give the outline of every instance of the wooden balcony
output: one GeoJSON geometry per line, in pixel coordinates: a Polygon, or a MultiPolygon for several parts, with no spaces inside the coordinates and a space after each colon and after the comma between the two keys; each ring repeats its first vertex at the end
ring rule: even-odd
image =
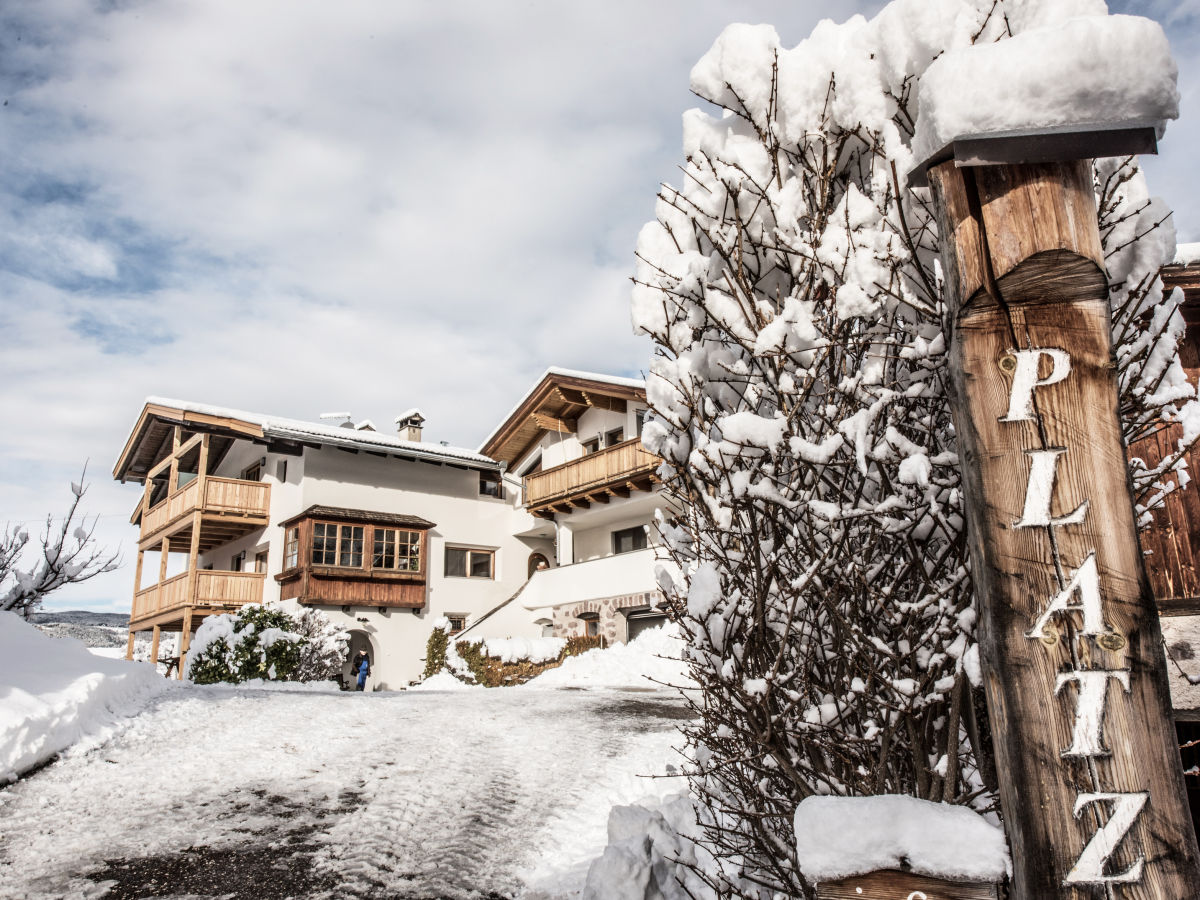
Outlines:
{"type": "MultiPolygon", "coordinates": [[[[1148,529],[1142,530],[1139,536],[1145,556],[1146,569],[1160,612],[1167,614],[1196,614],[1200,609],[1200,488],[1194,480],[1188,486],[1168,494],[1163,505],[1153,513],[1154,524],[1148,529]]],[[[1130,446],[1129,456],[1142,458],[1149,466],[1156,466],[1175,449],[1182,434],[1180,425],[1171,425],[1130,446]]],[[[1200,447],[1186,454],[1189,475],[1196,480],[1200,471],[1200,447]]]]}
{"type": "Polygon", "coordinates": [[[191,606],[196,617],[232,610],[245,604],[262,602],[265,577],[264,573],[200,570],[194,573],[196,577],[194,595],[189,597],[189,573],[185,572],[137,591],[134,596],[129,629],[134,630],[181,619],[184,610],[191,606]]]}
{"type": "Polygon", "coordinates": [[[525,505],[530,512],[545,517],[576,508],[587,508],[593,503],[607,503],[613,497],[628,497],[633,490],[650,491],[658,480],[655,473],[660,463],[659,458],[645,450],[639,438],[634,438],[574,460],[527,476],[524,481],[525,505]]]}
{"type": "Polygon", "coordinates": [[[200,514],[201,528],[199,551],[204,552],[268,524],[270,501],[270,485],[262,482],[208,476],[194,479],[142,513],[139,546],[142,550],[158,550],[164,537],[185,543],[189,542],[196,512],[200,514]]]}

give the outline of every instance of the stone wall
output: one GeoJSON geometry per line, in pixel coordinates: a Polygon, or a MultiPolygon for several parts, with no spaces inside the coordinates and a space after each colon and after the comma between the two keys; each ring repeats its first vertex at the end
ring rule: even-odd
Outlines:
{"type": "Polygon", "coordinates": [[[627,620],[622,611],[656,606],[661,598],[657,590],[602,598],[554,607],[552,612],[553,636],[566,638],[587,634],[587,621],[581,615],[596,614],[599,622],[599,633],[607,643],[625,642],[627,638],[627,620]]]}

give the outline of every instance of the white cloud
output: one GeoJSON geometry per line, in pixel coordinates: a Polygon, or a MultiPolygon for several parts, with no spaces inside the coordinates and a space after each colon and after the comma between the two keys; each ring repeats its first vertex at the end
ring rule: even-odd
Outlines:
{"type": "MultiPolygon", "coordinates": [[[[631,374],[646,368],[650,347],[630,334],[627,295],[636,230],[651,216],[657,181],[674,177],[680,154],[680,114],[697,101],[687,93],[688,71],[728,21],[773,21],[790,44],[802,39],[822,15],[849,16],[847,3],[694,2],[565,4],[302,2],[88,3],[83,0],[43,0],[0,12],[0,122],[0,235],[0,325],[6,336],[0,371],[5,427],[0,430],[0,518],[38,517],[61,506],[66,484],[88,457],[101,538],[133,545],[127,518],[138,491],[106,480],[145,394],[162,394],[307,418],[337,407],[389,424],[396,411],[418,404],[429,418],[428,437],[474,446],[548,364],[631,374]]],[[[79,603],[127,602],[132,576],[130,568],[77,589],[79,603]]],[[[1174,125],[1164,146],[1167,177],[1186,168],[1174,125]]]]}

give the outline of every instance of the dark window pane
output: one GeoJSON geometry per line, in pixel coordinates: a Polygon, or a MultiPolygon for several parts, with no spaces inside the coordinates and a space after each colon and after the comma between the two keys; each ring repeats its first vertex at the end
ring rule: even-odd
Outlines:
{"type": "Polygon", "coordinates": [[[445,576],[458,576],[462,577],[467,575],[467,551],[462,549],[452,548],[446,548],[445,555],[445,576]]]}

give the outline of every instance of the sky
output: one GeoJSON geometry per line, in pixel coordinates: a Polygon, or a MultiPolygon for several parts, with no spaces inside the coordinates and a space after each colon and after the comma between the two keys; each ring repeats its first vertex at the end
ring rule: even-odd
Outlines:
{"type": "MultiPolygon", "coordinates": [[[[637,231],[652,215],[658,183],[675,179],[682,160],[680,116],[701,102],[688,92],[688,73],[727,23],[771,22],[789,47],[806,37],[820,18],[875,13],[883,3],[672,0],[584,3],[445,0],[439,3],[294,0],[162,2],[7,0],[0,10],[0,520],[38,531],[45,515],[66,510],[70,483],[87,465],[86,507],[101,543],[123,549],[122,569],[54,594],[47,607],[128,611],[137,536],[128,520],[141,488],[112,481],[111,468],[148,394],[313,420],[335,409],[390,429],[396,413],[417,405],[426,417],[425,438],[475,448],[548,365],[635,376],[647,368],[651,345],[630,333],[628,293],[637,231]]],[[[1175,207],[1180,240],[1200,240],[1200,215],[1189,152],[1200,134],[1200,0],[1110,3],[1113,11],[1149,15],[1164,24],[1181,69],[1182,114],[1146,166],[1152,189],[1175,207]]]]}

